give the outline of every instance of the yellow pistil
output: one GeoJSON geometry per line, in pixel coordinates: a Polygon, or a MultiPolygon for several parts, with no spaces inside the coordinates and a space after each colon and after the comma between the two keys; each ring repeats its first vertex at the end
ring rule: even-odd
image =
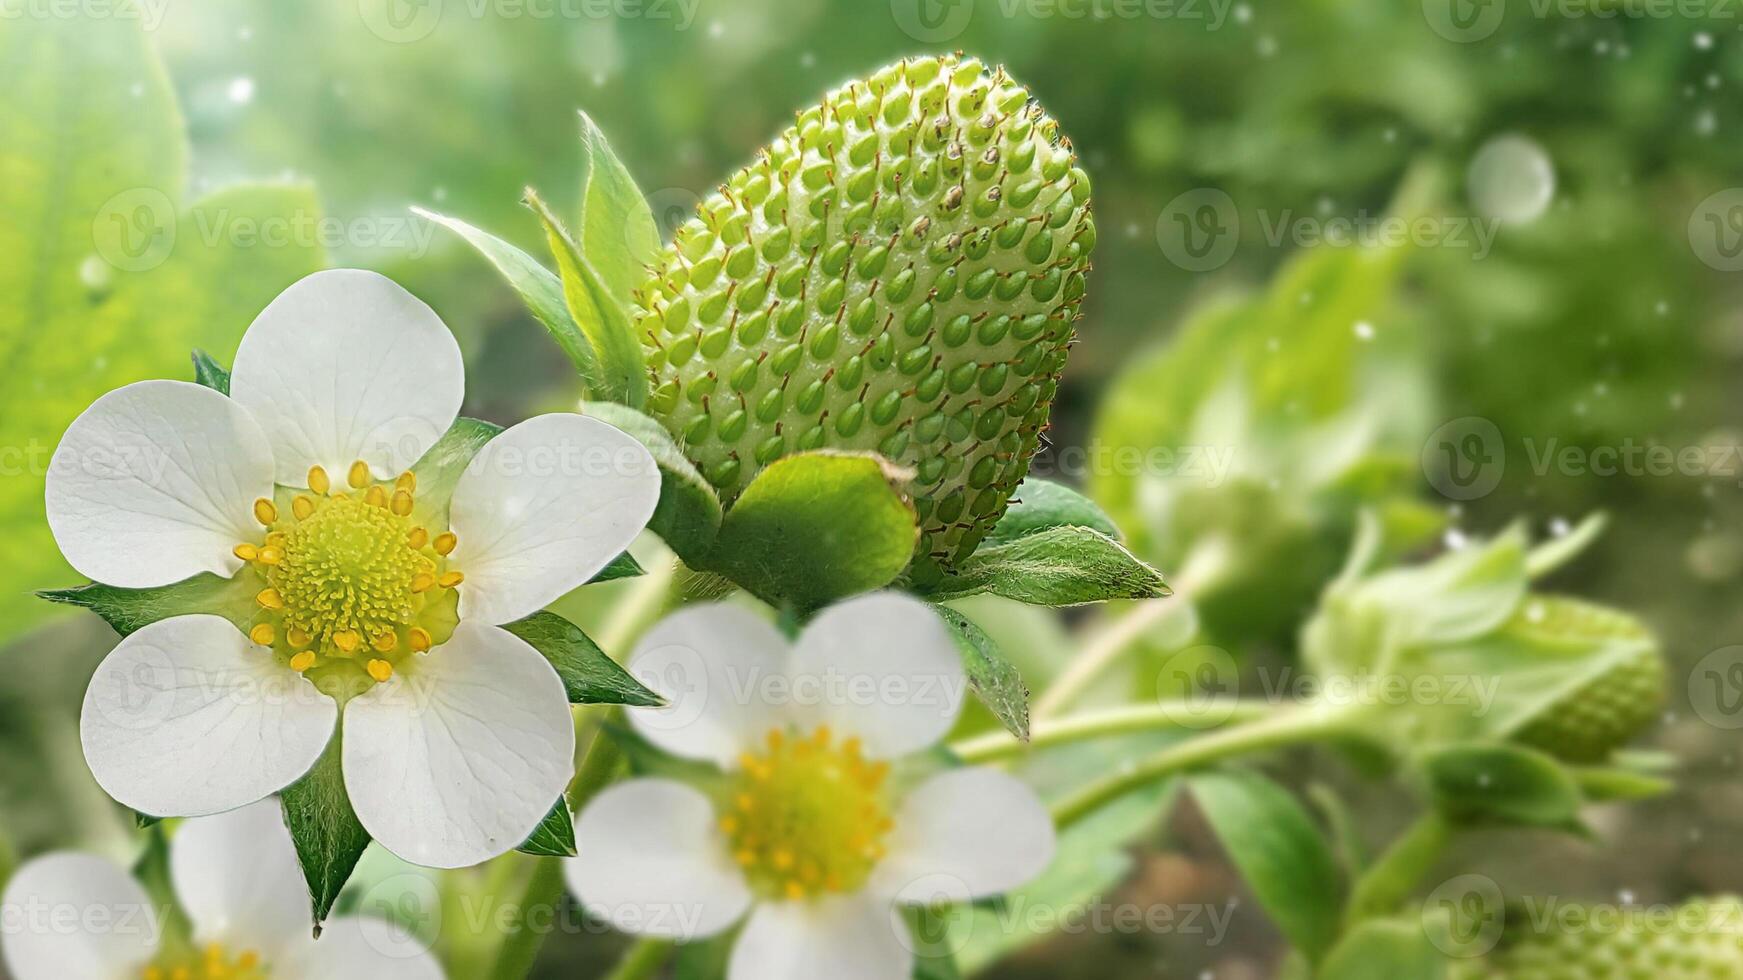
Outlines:
{"type": "Polygon", "coordinates": [[[864,759],[857,739],[835,740],[828,727],[821,727],[798,739],[778,730],[770,732],[762,750],[741,756],[725,814],[717,824],[736,860],[756,890],[767,897],[797,901],[832,892],[853,891],[863,885],[883,853],[883,843],[893,826],[887,784],[889,765],[864,759]]]}
{"type": "Polygon", "coordinates": [[[311,493],[284,492],[285,511],[265,497],[255,503],[255,516],[268,528],[262,542],[239,544],[234,552],[262,579],[254,598],[260,614],[249,629],[251,640],[270,647],[294,669],[322,679],[335,670],[379,682],[392,676],[404,658],[431,650],[450,636],[458,613],[455,589],[465,578],[448,564],[456,539],[450,531],[437,534],[411,521],[416,505],[417,478],[407,471],[389,484],[374,482],[367,463],[356,461],[347,469],[345,486],[334,486],[323,467],[312,467],[307,477],[311,493]]]}

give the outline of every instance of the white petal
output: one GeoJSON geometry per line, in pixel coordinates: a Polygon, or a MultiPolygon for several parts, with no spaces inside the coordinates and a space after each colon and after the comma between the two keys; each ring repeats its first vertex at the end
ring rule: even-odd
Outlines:
{"type": "Polygon", "coordinates": [[[269,960],[310,933],[311,915],[309,892],[277,798],[269,798],[226,813],[187,820],[171,840],[171,871],[177,897],[193,924],[196,940],[258,950],[269,960]]]}
{"type": "Polygon", "coordinates": [[[140,588],[168,585],[207,571],[228,577],[241,566],[231,549],[264,533],[252,517],[253,500],[273,493],[273,458],[264,432],[244,408],[210,388],[179,381],[145,381],[104,394],[73,422],[54,453],[46,479],[46,516],[58,545],[70,564],[88,578],[114,586],[140,588]]]}
{"type": "Polygon", "coordinates": [[[771,903],[758,906],[735,945],[728,970],[728,980],[892,980],[908,980],[914,963],[905,927],[888,904],[864,893],[826,898],[813,903],[771,903]]]}
{"type": "Polygon", "coordinates": [[[436,958],[415,938],[385,921],[367,917],[347,917],[329,920],[318,940],[309,939],[307,928],[292,953],[272,964],[275,977],[282,976],[290,980],[442,980],[444,974],[436,958]]]}
{"type": "Polygon", "coordinates": [[[895,826],[886,844],[888,855],[875,871],[871,891],[910,902],[967,901],[1001,893],[1031,881],[1052,862],[1056,846],[1055,829],[1046,808],[1028,786],[1001,771],[980,767],[951,770],[928,779],[906,796],[894,818],[895,826]]]}
{"type": "Polygon", "coordinates": [[[305,487],[308,468],[317,464],[341,475],[358,459],[366,460],[381,480],[408,469],[454,423],[464,396],[464,369],[458,344],[441,320],[427,305],[387,278],[369,271],[342,269],[313,273],[288,287],[257,316],[240,342],[231,379],[231,397],[253,413],[265,428],[275,454],[278,483],[305,487]]]}
{"type": "Polygon", "coordinates": [[[559,412],[528,419],[495,436],[474,458],[456,484],[451,507],[451,526],[460,541],[451,561],[466,576],[459,607],[460,618],[502,624],[527,616],[592,578],[631,543],[645,526],[658,502],[661,479],[652,455],[639,442],[603,421],[559,412]]]}
{"type": "Polygon", "coordinates": [[[781,708],[764,702],[769,680],[783,678],[788,643],[770,623],[742,608],[723,603],[689,607],[665,618],[644,636],[628,663],[628,671],[669,703],[662,708],[629,708],[627,712],[633,727],[646,739],[670,754],[731,765],[746,748],[758,744],[768,731],[782,724],[781,708]]]}
{"type": "Polygon", "coordinates": [[[303,677],[278,664],[267,649],[254,645],[228,621],[217,616],[193,615],[159,621],[128,636],[100,663],[85,694],[80,730],[86,760],[100,785],[116,800],[143,813],[161,816],[202,816],[253,803],[295,781],[310,769],[329,741],[337,716],[337,704],[303,677]]]}
{"type": "Polygon", "coordinates": [[[596,797],[580,814],[577,827],[577,856],[565,861],[565,874],[571,891],[589,911],[625,932],[686,941],[717,934],[736,922],[751,904],[751,893],[719,833],[713,806],[705,795],[688,786],[668,780],[640,779],[617,784],[596,797]]]}
{"type": "Polygon", "coordinates": [[[450,641],[424,655],[388,681],[353,699],[346,708],[343,736],[343,774],[350,799],[362,824],[378,842],[404,860],[429,867],[450,868],[476,864],[517,847],[530,836],[564,790],[573,771],[574,729],[565,689],[553,666],[531,646],[500,628],[461,621],[450,641]]]}
{"type": "Polygon", "coordinates": [[[96,856],[61,852],[40,857],[18,869],[6,886],[4,910],[6,970],[14,980],[116,980],[135,975],[157,950],[158,930],[157,914],[143,888],[118,867],[96,856]]]}
{"type": "Polygon", "coordinates": [[[967,682],[955,644],[941,618],[921,601],[891,592],[869,594],[825,609],[801,632],[788,668],[798,717],[811,725],[827,723],[841,734],[859,736],[869,756],[892,758],[929,747],[947,735],[960,710],[967,682]]]}

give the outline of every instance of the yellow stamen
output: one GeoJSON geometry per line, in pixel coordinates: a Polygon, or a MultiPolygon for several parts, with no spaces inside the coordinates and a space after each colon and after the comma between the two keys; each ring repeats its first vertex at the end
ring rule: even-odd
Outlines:
{"type": "Polygon", "coordinates": [[[409,632],[409,643],[413,650],[421,653],[430,650],[432,643],[432,638],[429,632],[421,627],[413,627],[409,632]]]}
{"type": "Polygon", "coordinates": [[[408,492],[401,489],[395,491],[391,499],[391,509],[394,514],[404,517],[410,515],[414,505],[414,497],[408,492]]]}
{"type": "Polygon", "coordinates": [[[387,503],[387,497],[385,489],[377,484],[369,487],[365,494],[365,501],[372,506],[381,507],[385,507],[387,503]]]}
{"type": "Polygon", "coordinates": [[[457,536],[451,532],[443,532],[434,539],[434,548],[439,555],[448,556],[457,546],[457,536]]]}
{"type": "Polygon", "coordinates": [[[331,486],[329,476],[323,467],[316,465],[310,468],[307,478],[307,482],[310,490],[317,494],[326,495],[329,491],[331,486]]]}
{"type": "Polygon", "coordinates": [[[417,479],[416,474],[410,471],[406,471],[399,476],[396,481],[396,489],[404,491],[409,494],[415,494],[417,485],[417,479]]]}
{"type": "Polygon", "coordinates": [[[287,630],[286,635],[287,642],[294,648],[299,648],[307,647],[312,641],[312,636],[305,631],[296,627],[292,627],[287,630]]]}
{"type": "Polygon", "coordinates": [[[306,520],[314,511],[314,500],[306,495],[298,495],[293,499],[292,508],[293,514],[297,520],[306,520]]]}
{"type": "Polygon", "coordinates": [[[317,657],[313,651],[305,650],[295,655],[290,659],[289,664],[292,669],[300,673],[306,671],[315,664],[317,657]]]}
{"type": "Polygon", "coordinates": [[[271,587],[258,592],[255,600],[263,607],[270,609],[283,609],[285,604],[279,592],[271,587]]]}
{"type": "Polygon", "coordinates": [[[262,623],[254,626],[249,633],[249,638],[255,643],[262,646],[272,646],[275,640],[276,632],[273,626],[268,623],[262,623]]]}
{"type": "Polygon", "coordinates": [[[347,476],[347,482],[354,489],[361,489],[370,483],[370,469],[367,463],[361,460],[357,460],[350,466],[347,476]]]}
{"type": "Polygon", "coordinates": [[[437,584],[443,588],[453,588],[459,585],[464,579],[463,573],[456,571],[450,571],[445,573],[437,580],[437,584]]]}
{"type": "Polygon", "coordinates": [[[435,577],[427,573],[420,573],[414,576],[410,584],[410,588],[415,593],[421,593],[426,591],[435,585],[435,577]]]}
{"type": "Polygon", "coordinates": [[[409,547],[415,550],[421,550],[428,542],[428,533],[426,529],[420,526],[413,529],[407,538],[407,543],[409,547]]]}
{"type": "Polygon", "coordinates": [[[276,565],[282,560],[283,554],[281,550],[276,547],[269,546],[259,549],[257,559],[260,563],[268,565],[276,565]]]}
{"type": "Polygon", "coordinates": [[[389,653],[396,649],[398,642],[397,634],[390,632],[384,632],[372,638],[371,645],[378,653],[389,653]]]}
{"type": "Polygon", "coordinates": [[[332,639],[333,644],[346,654],[354,652],[359,646],[361,639],[357,632],[349,630],[342,630],[333,634],[332,639]]]}
{"type": "Polygon", "coordinates": [[[393,676],[393,665],[387,661],[382,659],[371,659],[366,668],[370,676],[378,682],[385,682],[393,676]]]}
{"type": "Polygon", "coordinates": [[[277,522],[278,514],[275,505],[265,497],[256,499],[253,506],[253,513],[257,521],[263,525],[269,526],[277,522]]]}
{"type": "Polygon", "coordinates": [[[254,544],[243,543],[236,546],[233,550],[233,554],[238,558],[244,561],[254,561],[258,555],[258,549],[254,544]]]}

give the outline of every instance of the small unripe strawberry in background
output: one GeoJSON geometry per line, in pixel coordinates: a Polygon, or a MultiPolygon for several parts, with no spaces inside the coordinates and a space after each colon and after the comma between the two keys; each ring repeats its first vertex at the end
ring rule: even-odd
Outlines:
{"type": "Polygon", "coordinates": [[[1543,907],[1540,924],[1532,927],[1529,910],[1521,910],[1504,935],[1500,947],[1480,962],[1456,962],[1449,971],[1449,980],[1743,980],[1743,903],[1733,896],[1692,901],[1671,909],[1635,908],[1588,909],[1568,906],[1543,907]]]}
{"type": "Polygon", "coordinates": [[[1524,601],[1513,628],[1534,633],[1552,642],[1588,641],[1597,637],[1637,643],[1640,648],[1544,710],[1516,733],[1514,740],[1572,763],[1596,763],[1604,760],[1650,725],[1661,711],[1665,698],[1665,665],[1655,640],[1645,626],[1634,618],[1616,610],[1564,597],[1534,596],[1524,601]]]}
{"type": "Polygon", "coordinates": [[[651,278],[637,291],[634,314],[653,378],[647,411],[663,423],[728,506],[763,467],[790,453],[818,449],[877,452],[909,470],[922,531],[913,574],[928,579],[972,551],[1003,513],[1040,441],[1077,319],[1094,239],[1087,178],[1051,119],[1005,71],[946,56],[903,61],[828,94],[707,199],[658,257],[651,278]]]}

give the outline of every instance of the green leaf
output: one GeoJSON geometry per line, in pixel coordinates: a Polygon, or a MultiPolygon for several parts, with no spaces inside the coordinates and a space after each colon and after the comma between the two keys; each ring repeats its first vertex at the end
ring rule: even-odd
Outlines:
{"type": "Polygon", "coordinates": [[[667,430],[652,418],[636,410],[616,403],[587,401],[580,404],[581,412],[612,425],[641,442],[650,451],[661,471],[662,481],[660,500],[648,524],[684,562],[695,565],[714,543],[722,521],[722,506],[713,488],[683,454],[667,430]]]}
{"type": "Polygon", "coordinates": [[[1585,799],[1590,802],[1636,801],[1655,798],[1668,794],[1676,788],[1676,783],[1669,779],[1618,766],[1603,767],[1583,767],[1571,769],[1571,773],[1585,799]]]}
{"type": "Polygon", "coordinates": [[[155,622],[176,616],[204,613],[224,616],[245,631],[252,623],[254,589],[241,578],[225,579],[211,573],[202,574],[169,586],[144,589],[127,589],[95,583],[64,589],[38,591],[36,595],[51,602],[78,606],[95,612],[119,634],[125,636],[155,622]]]}
{"type": "Polygon", "coordinates": [[[726,514],[705,569],[723,574],[750,593],[774,605],[790,603],[802,609],[815,609],[840,598],[886,586],[907,566],[919,537],[915,511],[900,486],[902,477],[878,456],[821,451],[789,455],[762,469],[726,514]]]}
{"type": "Polygon", "coordinates": [[[145,844],[133,866],[132,873],[150,898],[161,917],[157,924],[162,931],[165,944],[188,943],[192,938],[192,925],[177,899],[173,878],[169,842],[164,828],[155,821],[146,827],[145,844]]]}
{"type": "Polygon", "coordinates": [[[9,381],[0,388],[0,460],[16,474],[0,482],[0,534],[8,543],[5,571],[0,576],[0,644],[54,612],[31,596],[32,589],[71,577],[43,517],[43,480],[50,454],[71,421],[101,394],[136,380],[186,377],[188,349],[230,352],[250,321],[284,287],[325,265],[324,252],[315,243],[245,234],[270,222],[304,224],[320,219],[318,200],[308,186],[239,184],[190,204],[181,197],[188,178],[186,137],[171,85],[136,18],[8,18],[0,32],[0,171],[0,352],[9,381]]]}
{"type": "Polygon", "coordinates": [[[1496,744],[1460,744],[1432,750],[1422,757],[1422,769],[1438,806],[1451,817],[1466,820],[1486,819],[1537,826],[1563,826],[1576,817],[1583,798],[1577,784],[1564,768],[1548,755],[1521,747],[1496,744]]]}
{"type": "Polygon", "coordinates": [[[647,689],[599,648],[592,639],[567,620],[550,611],[542,611],[503,627],[535,648],[550,661],[562,679],[570,702],[576,704],[623,704],[639,706],[658,706],[664,703],[660,697],[647,689]]]}
{"type": "Polygon", "coordinates": [[[1059,527],[1086,527],[1097,531],[1110,538],[1117,540],[1122,536],[1111,519],[1098,505],[1077,491],[1059,483],[1029,476],[1017,489],[1017,496],[984,541],[982,547],[1006,543],[1031,534],[1059,527]]]}
{"type": "Polygon", "coordinates": [[[599,397],[638,409],[647,398],[648,378],[643,352],[627,311],[626,302],[613,294],[567,232],[536,193],[529,189],[524,199],[543,224],[550,247],[556,261],[568,310],[592,347],[598,374],[588,384],[599,397]]]}
{"type": "Polygon", "coordinates": [[[1316,975],[1319,980],[1440,980],[1447,972],[1447,958],[1435,948],[1421,924],[1391,920],[1371,920],[1356,927],[1328,954],[1316,975]]]}
{"type": "Polygon", "coordinates": [[[565,299],[562,280],[533,257],[506,241],[456,218],[413,207],[413,212],[456,233],[487,259],[525,304],[534,317],[544,326],[590,388],[597,384],[599,368],[593,347],[571,315],[565,299]]]}
{"type": "Polygon", "coordinates": [[[934,606],[936,610],[952,632],[970,684],[977,697],[1011,734],[1026,741],[1029,736],[1029,690],[1016,669],[1003,655],[995,642],[976,624],[955,610],[944,606],[934,606]]]}
{"type": "Polygon", "coordinates": [[[215,390],[228,397],[230,388],[230,372],[203,350],[195,349],[192,354],[196,383],[215,390]]]}
{"type": "Polygon", "coordinates": [[[341,751],[343,732],[337,729],[323,754],[308,774],[279,793],[286,823],[292,837],[312,900],[316,934],[372,838],[358,820],[349,800],[341,770],[341,751]]]}
{"type": "Polygon", "coordinates": [[[679,944],[676,948],[672,968],[672,980],[723,980],[738,933],[738,929],[729,929],[725,933],[705,939],[679,944]]]}
{"type": "Polygon", "coordinates": [[[626,551],[615,558],[603,569],[592,578],[588,584],[594,584],[628,578],[638,577],[644,575],[645,571],[630,553],[626,551]]]}
{"type": "Polygon", "coordinates": [[[1282,788],[1255,772],[1208,773],[1189,779],[1189,789],[1235,866],[1283,934],[1314,962],[1321,958],[1337,938],[1341,903],[1341,886],[1337,864],[1323,835],[1302,806],[1282,788]]]}
{"type": "Polygon", "coordinates": [[[517,847],[519,851],[536,856],[563,857],[573,856],[577,853],[572,819],[565,798],[559,796],[549,813],[526,841],[517,847]]]}
{"type": "Polygon", "coordinates": [[[1087,527],[1063,526],[1037,531],[999,545],[980,548],[935,587],[931,597],[940,599],[986,592],[1034,605],[1066,606],[1120,599],[1143,599],[1168,595],[1170,591],[1160,573],[1136,557],[1122,545],[1101,532],[1087,527]]]}
{"type": "Polygon", "coordinates": [[[632,291],[643,283],[660,247],[658,227],[644,196],[593,120],[583,111],[580,115],[582,147],[581,202],[579,243],[581,253],[596,271],[608,294],[620,303],[628,305],[632,291]]]}

